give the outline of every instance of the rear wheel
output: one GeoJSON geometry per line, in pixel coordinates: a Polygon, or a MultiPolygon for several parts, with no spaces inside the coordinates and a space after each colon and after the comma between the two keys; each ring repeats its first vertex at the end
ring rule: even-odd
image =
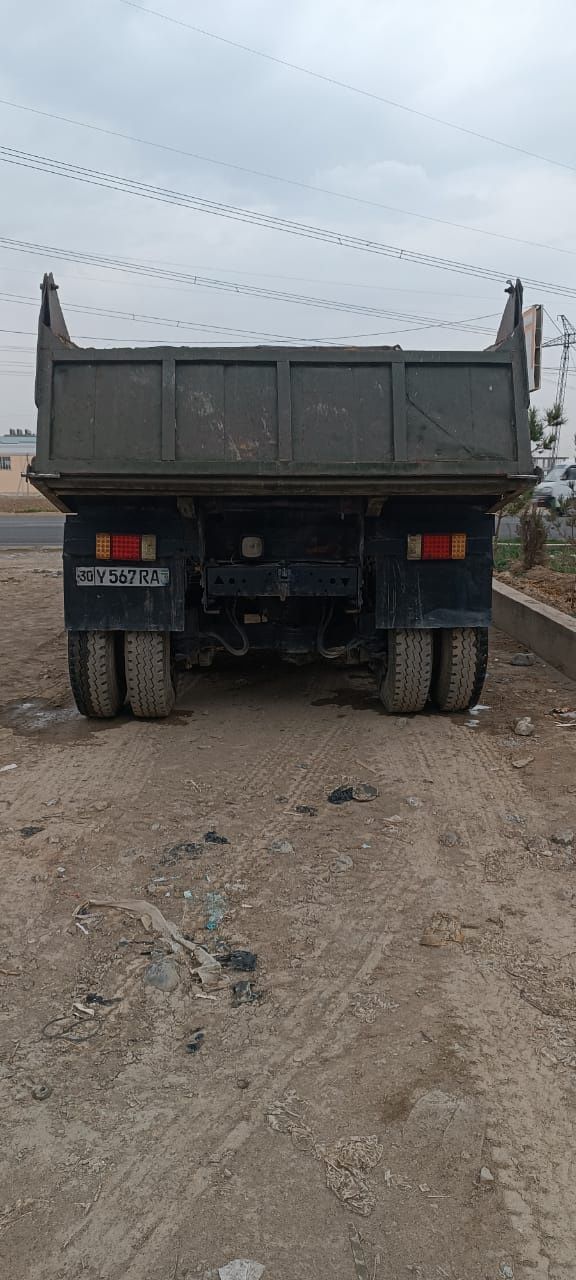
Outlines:
{"type": "Polygon", "coordinates": [[[476,703],[481,693],[486,674],[488,654],[488,633],[486,629],[455,628],[438,631],[436,661],[432,692],[433,701],[441,711],[463,711],[476,703]]]}
{"type": "Polygon", "coordinates": [[[392,714],[411,713],[421,711],[428,701],[432,672],[432,659],[433,653],[431,632],[427,630],[394,630],[389,632],[388,658],[385,673],[380,681],[379,694],[385,709],[392,714]]]}
{"type": "Polygon", "coordinates": [[[70,682],[76,706],[82,715],[92,718],[112,718],[118,713],[124,701],[126,692],[120,649],[122,637],[112,632],[92,631],[68,632],[68,661],[70,682]]]}
{"type": "Polygon", "coordinates": [[[134,715],[140,718],[162,718],[168,716],[174,707],[176,694],[171,659],[170,634],[161,632],[127,632],[125,638],[125,665],[128,696],[134,715]]]}

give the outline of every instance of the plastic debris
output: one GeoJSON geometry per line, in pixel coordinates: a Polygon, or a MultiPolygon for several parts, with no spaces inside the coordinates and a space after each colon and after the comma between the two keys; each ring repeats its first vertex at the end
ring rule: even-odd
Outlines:
{"type": "Polygon", "coordinates": [[[203,851],[203,846],[197,843],[191,842],[182,842],[169,848],[163,855],[160,860],[161,865],[171,865],[185,857],[190,858],[197,858],[203,851]]]}
{"type": "Polygon", "coordinates": [[[299,1150],[312,1154],[315,1159],[324,1162],[327,1186],[347,1207],[365,1217],[374,1209],[375,1197],[367,1183],[364,1175],[379,1164],[383,1155],[383,1148],[376,1136],[356,1136],[340,1140],[327,1150],[316,1139],[314,1133],[301,1114],[302,1104],[294,1093],[288,1093],[284,1100],[275,1102],[273,1111],[267,1115],[268,1124],[272,1131],[290,1134],[294,1146],[299,1150]]]}
{"type": "Polygon", "coordinates": [[[357,1280],[370,1280],[366,1259],[361,1239],[355,1227],[349,1226],[349,1237],[351,1249],[356,1271],[357,1280]]]}
{"type": "Polygon", "coordinates": [[[340,786],[332,791],[328,796],[328,801],[334,805],[339,805],[353,801],[353,786],[340,786]]]}
{"type": "Polygon", "coordinates": [[[348,854],[340,854],[330,865],[330,869],[332,872],[339,873],[345,872],[352,869],[354,865],[353,860],[348,854]]]}
{"type": "Polygon", "coordinates": [[[259,1002],[261,998],[261,993],[257,992],[253,989],[251,981],[247,980],[241,980],[233,985],[232,989],[233,997],[233,1005],[238,1006],[244,1004],[250,1004],[259,1002]]]}
{"type": "Polygon", "coordinates": [[[225,837],[220,835],[214,830],[209,830],[204,836],[205,843],[217,845],[225,845],[229,844],[229,840],[225,837]]]}
{"type": "Polygon", "coordinates": [[[38,826],[30,825],[31,826],[26,826],[20,829],[20,835],[25,838],[29,838],[43,831],[44,828],[42,826],[38,826]]]}
{"type": "Polygon", "coordinates": [[[52,1094],[52,1087],[46,1084],[41,1084],[36,1086],[32,1090],[32,1098],[39,1101],[47,1100],[52,1094]]]}
{"type": "Polygon", "coordinates": [[[193,900],[193,891],[189,889],[187,889],[183,891],[183,898],[189,901],[193,900]]]}
{"type": "Polygon", "coordinates": [[[420,940],[420,945],[431,947],[442,947],[454,943],[464,943],[464,934],[460,920],[456,916],[443,912],[439,912],[434,914],[430,923],[425,930],[420,940]]]}
{"type": "Polygon", "coordinates": [[[86,995],[85,1000],[86,1005],[96,1005],[104,1007],[110,1007],[115,1005],[121,1001],[121,997],[106,998],[97,993],[91,992],[86,995]]]}
{"type": "Polygon", "coordinates": [[[16,763],[11,763],[0,767],[0,773],[3,773],[15,770],[18,767],[16,763]]]}
{"type": "Polygon", "coordinates": [[[532,736],[535,732],[535,728],[531,718],[527,716],[519,719],[514,726],[514,732],[517,736],[526,737],[532,736]]]}
{"type": "Polygon", "coordinates": [[[318,810],[315,806],[307,804],[300,804],[295,806],[295,811],[297,814],[310,816],[311,817],[316,817],[318,814],[318,810]]]}
{"type": "Polygon", "coordinates": [[[252,972],[256,969],[257,958],[257,954],[245,949],[233,949],[218,952],[218,959],[223,966],[242,972],[252,972]]]}
{"type": "Polygon", "coordinates": [[[294,846],[287,840],[279,838],[274,840],[273,840],[269,847],[269,852],[272,854],[294,854],[294,846]]]}
{"type": "Polygon", "coordinates": [[[374,1208],[375,1198],[363,1175],[375,1167],[382,1160],[383,1148],[375,1135],[365,1137],[358,1136],[340,1140],[324,1154],[327,1187],[348,1207],[363,1216],[368,1216],[374,1208]]]}
{"type": "Polygon", "coordinates": [[[237,1259],[220,1268],[218,1272],[220,1280],[259,1280],[265,1269],[263,1265],[252,1260],[241,1259],[237,1259]]]}
{"type": "Polygon", "coordinates": [[[157,932],[171,944],[173,950],[185,949],[193,955],[196,961],[196,972],[203,986],[212,988],[228,985],[229,981],[217,959],[204,948],[184,936],[175,924],[165,918],[159,908],[146,900],[130,899],[89,899],[77,908],[74,917],[80,916],[92,907],[113,909],[136,915],[141,921],[145,929],[157,932]]]}
{"type": "Polygon", "coordinates": [[[225,900],[222,895],[216,892],[207,892],[205,901],[208,917],[205,928],[210,931],[216,931],[224,918],[226,905],[225,900]]]}
{"type": "Polygon", "coordinates": [[[510,657],[510,665],[518,667],[529,667],[533,666],[535,661],[534,654],[530,652],[519,652],[510,657]]]}
{"type": "Polygon", "coordinates": [[[177,969],[173,960],[168,957],[163,957],[152,961],[146,968],[144,972],[144,981],[146,985],[154,987],[163,992],[171,992],[179,985],[179,979],[177,969]]]}
{"type": "Polygon", "coordinates": [[[191,1033],[191,1037],[186,1046],[186,1053],[195,1054],[199,1052],[205,1040],[205,1035],[202,1028],[199,1028],[191,1033]]]}

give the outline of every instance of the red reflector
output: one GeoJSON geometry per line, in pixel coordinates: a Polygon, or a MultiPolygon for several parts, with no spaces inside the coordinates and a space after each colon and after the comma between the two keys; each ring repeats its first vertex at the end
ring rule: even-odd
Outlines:
{"type": "Polygon", "coordinates": [[[141,539],[140,535],[127,534],[119,535],[112,534],[111,539],[111,558],[119,560],[139,560],[141,557],[141,539]]]}
{"type": "Polygon", "coordinates": [[[451,547],[451,535],[433,534],[424,534],[422,537],[422,559],[433,560],[451,559],[452,550],[451,547]]]}

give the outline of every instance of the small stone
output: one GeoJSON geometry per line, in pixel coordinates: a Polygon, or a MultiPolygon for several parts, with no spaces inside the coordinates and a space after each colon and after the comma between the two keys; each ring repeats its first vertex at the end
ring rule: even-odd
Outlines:
{"type": "Polygon", "coordinates": [[[568,829],[554,834],[551,837],[552,842],[557,845],[563,847],[569,847],[574,843],[575,835],[574,830],[568,829]]]}
{"type": "Polygon", "coordinates": [[[410,807],[417,808],[422,807],[423,801],[417,797],[413,796],[408,796],[406,802],[410,807]]]}
{"type": "Polygon", "coordinates": [[[343,854],[337,857],[330,865],[330,871],[337,873],[345,872],[352,869],[354,865],[353,860],[349,855],[343,854]]]}
{"type": "Polygon", "coordinates": [[[153,960],[146,968],[144,972],[144,981],[146,984],[164,992],[171,992],[178,986],[179,980],[176,966],[173,960],[168,957],[165,957],[159,960],[153,960]]]}
{"type": "Polygon", "coordinates": [[[247,1090],[250,1086],[250,1080],[245,1077],[239,1077],[236,1081],[237,1087],[241,1090],[247,1090]]]}
{"type": "Polygon", "coordinates": [[[514,732],[517,736],[526,737],[532,736],[536,730],[530,717],[522,717],[514,724],[514,732]]]}
{"type": "Polygon", "coordinates": [[[535,659],[534,654],[530,652],[518,652],[511,657],[509,664],[518,667],[530,667],[534,665],[535,659]]]}
{"type": "Polygon", "coordinates": [[[45,1084],[36,1085],[32,1090],[32,1096],[35,1100],[42,1101],[46,1100],[52,1095],[52,1086],[45,1084]]]}
{"type": "Polygon", "coordinates": [[[274,855],[278,854],[285,855],[294,854],[294,846],[287,840],[279,838],[272,841],[269,847],[269,852],[274,855]]]}
{"type": "Polygon", "coordinates": [[[480,1169],[479,1180],[482,1185],[491,1185],[495,1182],[494,1176],[490,1169],[485,1166],[480,1169]]]}
{"type": "Polygon", "coordinates": [[[502,1263],[499,1268],[500,1274],[505,1280],[514,1280],[514,1274],[513,1269],[510,1265],[502,1263]]]}
{"type": "Polygon", "coordinates": [[[443,833],[439,838],[439,843],[444,847],[450,848],[459,846],[461,843],[460,835],[456,832],[450,830],[443,833]]]}
{"type": "Polygon", "coordinates": [[[368,783],[361,783],[354,786],[352,790],[352,796],[355,801],[360,802],[368,802],[378,797],[379,793],[377,787],[368,783]]]}

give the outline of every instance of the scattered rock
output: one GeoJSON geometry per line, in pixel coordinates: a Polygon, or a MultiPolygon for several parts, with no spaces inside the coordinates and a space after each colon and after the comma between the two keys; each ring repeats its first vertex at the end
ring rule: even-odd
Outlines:
{"type": "Polygon", "coordinates": [[[553,843],[561,847],[569,847],[574,843],[575,835],[574,830],[568,829],[554,834],[550,837],[553,843]]]}
{"type": "Polygon", "coordinates": [[[424,932],[420,940],[420,945],[431,947],[442,947],[452,943],[464,943],[464,934],[460,920],[456,916],[443,912],[439,912],[434,914],[430,923],[424,932]]]}
{"type": "Polygon", "coordinates": [[[495,1180],[492,1171],[487,1167],[485,1166],[480,1169],[479,1180],[480,1184],[486,1186],[493,1185],[495,1180]]]}
{"type": "Polygon", "coordinates": [[[514,724],[514,732],[517,736],[524,737],[528,737],[533,735],[535,731],[534,725],[530,717],[522,717],[514,724]]]}
{"type": "Polygon", "coordinates": [[[534,762],[535,757],[532,755],[526,755],[524,756],[519,756],[511,760],[512,766],[517,769],[521,769],[534,762]]]}
{"type": "Polygon", "coordinates": [[[287,840],[280,838],[273,840],[269,847],[269,852],[274,855],[278,854],[285,855],[294,853],[294,846],[287,840]]]}
{"type": "Polygon", "coordinates": [[[199,1052],[205,1039],[205,1035],[203,1029],[199,1028],[193,1032],[189,1041],[186,1045],[186,1053],[195,1054],[199,1052]]]}
{"type": "Polygon", "coordinates": [[[511,657],[509,664],[518,667],[530,667],[534,665],[535,661],[534,654],[530,652],[518,652],[511,657]]]}
{"type": "Polygon", "coordinates": [[[203,846],[197,843],[191,842],[181,842],[167,849],[160,860],[161,865],[171,865],[177,862],[183,858],[197,858],[203,851],[203,846]]]}
{"type": "Polygon", "coordinates": [[[354,865],[353,860],[349,855],[343,854],[337,857],[330,865],[330,869],[332,872],[339,873],[351,870],[354,865]]]}
{"type": "Polygon", "coordinates": [[[366,802],[371,801],[378,797],[379,793],[377,787],[368,783],[361,783],[354,786],[352,790],[352,799],[358,802],[366,802]]]}
{"type": "Polygon", "coordinates": [[[316,817],[318,814],[318,809],[314,806],[306,804],[295,805],[295,811],[297,814],[310,816],[311,817],[316,817]]]}
{"type": "Polygon", "coordinates": [[[229,844],[229,840],[225,837],[220,835],[214,830],[209,830],[204,836],[205,843],[217,845],[225,845],[229,844]]]}
{"type": "Polygon", "coordinates": [[[259,1280],[264,1271],[264,1266],[256,1261],[243,1259],[237,1259],[218,1269],[219,1280],[259,1280]]]}
{"type": "Polygon", "coordinates": [[[250,1086],[250,1079],[246,1077],[238,1077],[236,1081],[237,1087],[241,1090],[247,1090],[250,1086]]]}
{"type": "Polygon", "coordinates": [[[160,959],[153,960],[146,968],[144,972],[144,983],[164,992],[171,992],[178,986],[179,980],[178,974],[175,962],[169,956],[165,956],[160,959]]]}
{"type": "Polygon", "coordinates": [[[415,796],[410,796],[406,798],[406,802],[410,807],[417,808],[422,807],[423,803],[422,800],[415,796]]]}
{"type": "Polygon", "coordinates": [[[514,1274],[513,1269],[510,1265],[502,1263],[499,1268],[500,1274],[505,1280],[514,1280],[514,1274]]]}
{"type": "Polygon", "coordinates": [[[20,829],[20,833],[22,837],[26,838],[30,838],[39,833],[43,832],[43,827],[39,826],[29,825],[31,826],[26,826],[20,829]]]}
{"type": "Polygon", "coordinates": [[[47,1100],[52,1094],[52,1087],[46,1084],[39,1084],[32,1089],[32,1098],[39,1101],[47,1100]]]}
{"type": "Polygon", "coordinates": [[[462,842],[458,833],[450,830],[440,835],[439,840],[440,845],[448,848],[460,846],[462,842]]]}

